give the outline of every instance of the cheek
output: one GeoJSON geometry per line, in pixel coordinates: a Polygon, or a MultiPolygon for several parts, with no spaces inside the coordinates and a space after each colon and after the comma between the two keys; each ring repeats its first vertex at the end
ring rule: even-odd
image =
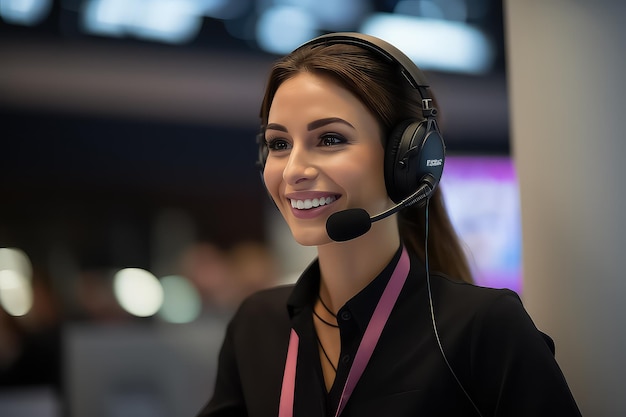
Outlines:
{"type": "Polygon", "coordinates": [[[281,168],[276,166],[276,164],[267,163],[264,169],[263,174],[263,178],[264,184],[267,190],[275,201],[278,197],[278,193],[280,184],[282,181],[282,174],[283,172],[281,168]]]}
{"type": "Polygon", "coordinates": [[[333,173],[333,177],[344,192],[347,198],[343,204],[349,207],[360,207],[371,213],[380,212],[387,208],[391,203],[385,187],[384,175],[382,163],[378,158],[368,157],[362,159],[358,158],[354,158],[350,163],[346,163],[337,168],[333,173]],[[353,163],[356,159],[360,163],[353,163]]]}

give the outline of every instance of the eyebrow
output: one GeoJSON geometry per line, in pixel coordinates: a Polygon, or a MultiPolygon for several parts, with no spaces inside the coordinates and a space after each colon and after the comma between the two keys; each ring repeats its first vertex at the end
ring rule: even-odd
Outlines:
{"type": "MultiPolygon", "coordinates": [[[[329,124],[336,123],[341,123],[346,125],[354,129],[354,126],[350,123],[343,119],[335,117],[330,117],[332,118],[327,118],[316,120],[312,122],[307,125],[307,130],[311,131],[329,124]]],[[[286,132],[288,132],[287,128],[280,124],[275,123],[271,123],[266,126],[266,130],[276,130],[286,132]]]]}
{"type": "Polygon", "coordinates": [[[341,123],[346,125],[354,129],[354,126],[345,120],[340,118],[334,117],[330,118],[320,119],[312,122],[307,125],[307,129],[310,131],[329,124],[334,123],[341,123]]]}

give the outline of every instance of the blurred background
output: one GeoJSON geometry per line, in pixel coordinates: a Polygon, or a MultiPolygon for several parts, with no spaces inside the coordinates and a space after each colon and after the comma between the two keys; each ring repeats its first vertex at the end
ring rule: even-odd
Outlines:
{"type": "Polygon", "coordinates": [[[263,189],[255,163],[260,101],[271,62],[311,38],[330,31],[357,31],[385,38],[407,53],[427,74],[441,107],[443,132],[449,152],[442,186],[453,220],[466,244],[479,284],[521,291],[519,200],[516,173],[510,152],[502,5],[498,0],[315,0],[0,0],[0,416],[193,416],[211,395],[217,355],[226,322],[244,297],[257,289],[293,281],[316,253],[296,245],[263,189]]]}

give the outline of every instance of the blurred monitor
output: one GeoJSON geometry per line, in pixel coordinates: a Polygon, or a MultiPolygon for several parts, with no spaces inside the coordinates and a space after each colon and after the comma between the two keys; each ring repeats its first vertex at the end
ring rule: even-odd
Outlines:
{"type": "Polygon", "coordinates": [[[119,325],[85,324],[67,326],[65,337],[65,366],[66,400],[69,417],[162,417],[195,415],[209,398],[213,390],[219,348],[222,342],[226,323],[222,320],[207,320],[203,319],[188,325],[131,324],[119,325]]]}
{"type": "Polygon", "coordinates": [[[487,156],[470,155],[466,156],[447,156],[441,185],[445,201],[454,226],[466,248],[477,284],[497,288],[508,288],[521,294],[522,288],[521,261],[521,223],[519,189],[515,170],[512,158],[508,156],[487,156]]]}
{"type": "Polygon", "coordinates": [[[47,387],[37,387],[33,388],[16,388],[0,390],[0,416],[5,417],[62,417],[61,409],[62,411],[61,403],[58,397],[58,393],[51,388],[47,387]]]}

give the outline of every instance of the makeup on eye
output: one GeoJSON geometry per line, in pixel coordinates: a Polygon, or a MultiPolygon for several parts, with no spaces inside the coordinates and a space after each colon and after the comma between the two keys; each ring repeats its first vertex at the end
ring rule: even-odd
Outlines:
{"type": "MultiPolygon", "coordinates": [[[[336,133],[325,133],[321,135],[316,139],[318,142],[317,146],[324,148],[334,147],[348,143],[348,141],[343,135],[336,133]]],[[[289,140],[284,139],[280,138],[269,138],[265,140],[266,147],[271,151],[282,151],[290,149],[292,146],[289,140]]]]}
{"type": "MultiPolygon", "coordinates": [[[[318,130],[322,132],[316,135],[314,140],[317,141],[317,146],[328,148],[349,143],[349,141],[345,134],[329,130],[330,124],[338,124],[342,126],[335,126],[340,129],[343,125],[343,131],[346,127],[350,129],[356,130],[352,124],[340,118],[333,117],[316,120],[307,124],[307,131],[312,132],[318,130]]],[[[276,123],[270,123],[265,127],[266,135],[265,144],[270,151],[282,151],[290,149],[293,145],[291,139],[283,136],[279,133],[290,133],[286,126],[276,123]]]]}
{"type": "Polygon", "coordinates": [[[346,138],[342,135],[335,133],[329,133],[322,135],[320,138],[320,145],[325,147],[329,147],[344,144],[348,142],[346,138]]]}
{"type": "Polygon", "coordinates": [[[288,141],[284,139],[278,138],[269,138],[265,140],[265,143],[267,147],[270,151],[280,151],[288,149],[290,145],[288,141]]]}
{"type": "MultiPolygon", "coordinates": [[[[330,129],[331,125],[337,125],[336,128],[340,130],[346,130],[346,128],[350,130],[356,131],[356,128],[349,122],[343,119],[336,117],[331,117],[314,120],[306,125],[307,132],[311,132],[325,128],[316,138],[322,146],[327,147],[342,144],[348,142],[346,135],[330,129]]],[[[289,129],[284,125],[277,123],[269,123],[265,129],[267,135],[266,140],[266,144],[270,150],[283,150],[288,148],[286,144],[291,141],[278,135],[274,136],[271,131],[289,133],[289,129]]],[[[345,133],[349,133],[347,130],[345,133]]]]}

